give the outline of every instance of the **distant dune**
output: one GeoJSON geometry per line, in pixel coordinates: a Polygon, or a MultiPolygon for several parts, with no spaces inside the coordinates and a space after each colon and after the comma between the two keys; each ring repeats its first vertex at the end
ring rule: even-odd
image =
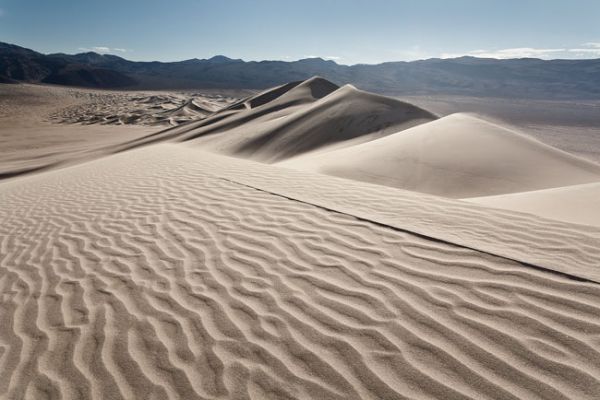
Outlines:
{"type": "Polygon", "coordinates": [[[446,117],[383,138],[347,148],[325,153],[306,155],[280,164],[285,166],[310,170],[342,177],[454,198],[470,197],[510,193],[600,181],[600,166],[556,149],[513,131],[469,115],[453,114],[446,117]]]}
{"type": "Polygon", "coordinates": [[[168,127],[203,118],[237,100],[236,98],[219,95],[205,95],[195,96],[190,93],[186,94],[182,93],[140,92],[118,93],[105,91],[97,94],[91,101],[80,102],[73,106],[61,109],[52,115],[53,119],[63,123],[76,123],[108,125],[140,125],[168,127]]]}
{"type": "Polygon", "coordinates": [[[7,178],[30,172],[54,168],[67,164],[113,153],[115,148],[134,140],[152,135],[167,127],[200,118],[237,100],[235,93],[207,93],[123,92],[70,88],[57,86],[20,84],[16,85],[0,85],[0,137],[2,141],[0,148],[0,179],[7,178]]]}

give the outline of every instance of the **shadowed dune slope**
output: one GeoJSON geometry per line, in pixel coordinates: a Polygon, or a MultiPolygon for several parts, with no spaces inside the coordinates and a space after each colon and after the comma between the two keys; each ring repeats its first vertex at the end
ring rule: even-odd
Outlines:
{"type": "Polygon", "coordinates": [[[304,81],[295,81],[262,91],[257,94],[241,100],[224,109],[225,110],[235,110],[252,109],[269,104],[268,110],[272,110],[275,108],[287,107],[300,104],[309,103],[326,96],[340,87],[320,77],[315,76],[304,81]]]}
{"type": "Polygon", "coordinates": [[[152,146],[71,167],[0,183],[0,397],[9,399],[68,398],[97,399],[320,399],[324,400],[485,399],[596,400],[600,395],[600,288],[598,284],[376,223],[347,213],[355,207],[368,208],[371,215],[391,213],[403,227],[411,217],[424,225],[423,213],[452,219],[452,209],[465,209],[454,218],[453,232],[480,230],[474,236],[483,241],[486,228],[519,245],[514,250],[545,249],[549,260],[577,271],[577,262],[599,254],[600,248],[578,239],[589,234],[599,239],[600,231],[557,223],[549,230],[548,221],[517,213],[488,211],[472,204],[219,156],[172,144],[152,146]],[[298,177],[309,188],[300,194],[328,205],[329,209],[283,197],[298,177]],[[355,201],[346,214],[331,210],[335,205],[355,201]],[[240,182],[247,180],[272,191],[258,190],[240,182]],[[525,230],[504,230],[508,224],[529,229],[525,230]]]}
{"type": "Polygon", "coordinates": [[[600,181],[600,166],[544,144],[512,130],[465,114],[453,114],[446,117],[392,135],[355,146],[319,154],[310,154],[283,162],[282,166],[311,170],[331,175],[454,198],[483,196],[527,191],[600,181]]]}
{"type": "Polygon", "coordinates": [[[436,119],[435,115],[416,106],[394,99],[361,91],[350,85],[339,87],[321,77],[314,77],[304,81],[291,83],[268,90],[235,103],[203,119],[166,130],[155,135],[128,143],[113,150],[118,151],[138,147],[142,145],[164,141],[189,142],[209,151],[270,163],[279,161],[304,153],[353,145],[385,136],[436,119]]]}
{"type": "Polygon", "coordinates": [[[251,97],[244,102],[248,108],[255,108],[268,103],[272,105],[282,104],[295,105],[313,101],[313,100],[323,98],[339,88],[336,84],[320,77],[316,76],[303,81],[293,82],[271,89],[262,92],[257,95],[251,97]]]}
{"type": "Polygon", "coordinates": [[[471,198],[464,199],[481,205],[525,212],[574,223],[600,226],[600,182],[594,183],[560,187],[542,190],[502,195],[471,198]]]}
{"type": "Polygon", "coordinates": [[[320,77],[314,77],[305,81],[293,82],[273,88],[267,90],[234,103],[217,111],[203,119],[167,129],[162,132],[116,146],[112,149],[106,149],[110,152],[114,152],[126,150],[153,143],[168,141],[185,141],[225,132],[229,135],[230,130],[240,127],[245,127],[246,131],[252,130],[255,125],[288,115],[308,104],[312,103],[338,89],[336,85],[320,77]]]}
{"type": "Polygon", "coordinates": [[[347,146],[378,138],[422,123],[434,120],[436,116],[418,107],[394,99],[372,94],[358,90],[350,85],[338,89],[317,100],[319,96],[323,95],[332,89],[331,84],[321,79],[314,78],[299,85],[272,101],[255,108],[224,119],[215,124],[190,130],[177,138],[177,140],[192,140],[196,144],[212,151],[270,163],[315,150],[322,150],[332,145],[340,145],[347,146]],[[223,125],[229,128],[226,133],[219,135],[212,135],[216,128],[223,125]],[[232,126],[232,122],[244,121],[242,125],[232,126]],[[306,100],[312,98],[312,103],[306,100]]]}

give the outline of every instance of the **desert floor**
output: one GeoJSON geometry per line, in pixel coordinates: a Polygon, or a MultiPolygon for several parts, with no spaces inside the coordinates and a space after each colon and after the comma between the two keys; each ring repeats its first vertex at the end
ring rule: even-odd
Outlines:
{"type": "Polygon", "coordinates": [[[203,399],[594,399],[600,398],[600,246],[600,167],[593,162],[594,149],[573,155],[553,142],[538,142],[509,125],[470,113],[446,114],[422,105],[379,96],[315,78],[259,93],[121,93],[27,85],[0,85],[0,221],[0,398],[203,399]]]}

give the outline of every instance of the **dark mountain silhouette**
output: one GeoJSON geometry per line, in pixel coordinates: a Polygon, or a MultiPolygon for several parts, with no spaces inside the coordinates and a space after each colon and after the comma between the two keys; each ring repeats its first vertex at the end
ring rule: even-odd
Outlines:
{"type": "Polygon", "coordinates": [[[529,58],[504,60],[463,57],[451,59],[432,59],[407,62],[390,62],[374,65],[339,65],[333,61],[319,58],[310,58],[292,62],[274,61],[247,62],[219,55],[208,59],[193,59],[176,62],[135,62],[113,55],[89,52],[72,55],[59,53],[46,55],[15,45],[0,43],[0,82],[31,82],[102,88],[151,89],[232,88],[261,89],[318,75],[341,84],[351,83],[362,89],[391,95],[440,94],[495,97],[538,98],[550,99],[567,98],[600,99],[600,59],[586,60],[545,60],[529,58]]]}

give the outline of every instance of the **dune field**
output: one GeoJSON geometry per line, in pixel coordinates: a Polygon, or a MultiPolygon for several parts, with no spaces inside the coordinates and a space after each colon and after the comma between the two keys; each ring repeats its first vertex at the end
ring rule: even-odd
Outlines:
{"type": "Polygon", "coordinates": [[[0,399],[599,399],[600,390],[600,164],[545,144],[514,128],[472,113],[437,114],[407,101],[376,95],[316,77],[256,93],[147,93],[96,91],[32,85],[0,85],[0,136],[13,147],[0,149],[0,308],[0,399]]]}
{"type": "Polygon", "coordinates": [[[68,88],[64,87],[20,84],[22,85],[2,85],[0,92],[0,138],[2,142],[0,149],[0,179],[59,166],[75,160],[84,160],[94,157],[95,152],[111,144],[121,143],[157,132],[166,127],[198,118],[235,100],[232,92],[200,94],[194,93],[136,92],[123,92],[68,88]]]}

